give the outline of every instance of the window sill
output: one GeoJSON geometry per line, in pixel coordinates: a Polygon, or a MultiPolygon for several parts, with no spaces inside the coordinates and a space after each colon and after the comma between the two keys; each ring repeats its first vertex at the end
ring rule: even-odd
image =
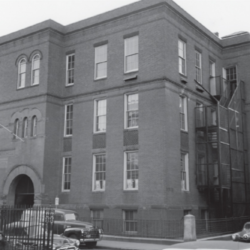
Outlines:
{"type": "Polygon", "coordinates": [[[179,73],[180,75],[180,79],[181,83],[185,84],[189,81],[187,81],[187,76],[182,74],[183,73],[179,73]]]}
{"type": "Polygon", "coordinates": [[[182,130],[181,128],[181,132],[188,134],[188,131],[186,130],[182,130]]]}
{"type": "Polygon", "coordinates": [[[127,192],[133,192],[137,193],[139,190],[140,189],[125,189],[122,191],[127,192]]]}
{"type": "Polygon", "coordinates": [[[92,190],[93,193],[104,193],[106,191],[104,190],[92,190]]]}
{"type": "Polygon", "coordinates": [[[129,73],[131,74],[126,74],[124,78],[124,81],[136,80],[138,76],[137,73],[129,73]]]}
{"type": "Polygon", "coordinates": [[[138,127],[124,128],[125,132],[126,131],[138,130],[139,129],[139,125],[138,127]]]}
{"type": "Polygon", "coordinates": [[[106,77],[98,78],[94,79],[94,82],[97,82],[102,80],[106,80],[107,79],[107,75],[106,77]]]}
{"type": "Polygon", "coordinates": [[[62,190],[62,193],[69,193],[71,191],[69,190],[62,190]]]}
{"type": "Polygon", "coordinates": [[[106,133],[106,131],[103,131],[99,132],[93,132],[93,135],[105,135],[106,133]]]}
{"type": "Polygon", "coordinates": [[[135,69],[135,70],[124,72],[124,75],[130,75],[128,74],[138,73],[139,69],[135,69]]]}
{"type": "Polygon", "coordinates": [[[67,139],[68,138],[72,138],[74,136],[70,135],[64,135],[64,138],[67,139]]]}
{"type": "Polygon", "coordinates": [[[68,88],[66,87],[70,87],[74,86],[74,83],[70,84],[66,84],[65,87],[68,88]]]}

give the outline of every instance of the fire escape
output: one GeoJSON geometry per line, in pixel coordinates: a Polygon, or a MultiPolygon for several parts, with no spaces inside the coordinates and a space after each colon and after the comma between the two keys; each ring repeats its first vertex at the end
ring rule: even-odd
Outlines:
{"type": "Polygon", "coordinates": [[[208,211],[211,217],[227,217],[249,215],[249,202],[248,193],[249,181],[248,177],[249,173],[247,163],[246,125],[245,103],[244,92],[244,81],[239,82],[227,80],[220,77],[215,77],[210,79],[210,93],[211,97],[214,101],[214,105],[208,106],[199,105],[195,108],[196,130],[196,153],[197,185],[198,189],[203,195],[207,202],[208,211]]]}

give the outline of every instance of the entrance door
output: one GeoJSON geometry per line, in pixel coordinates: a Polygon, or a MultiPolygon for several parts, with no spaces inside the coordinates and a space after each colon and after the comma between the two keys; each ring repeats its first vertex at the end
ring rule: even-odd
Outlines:
{"type": "Polygon", "coordinates": [[[20,176],[16,187],[15,196],[15,205],[22,205],[30,207],[33,206],[34,202],[34,188],[32,180],[26,175],[21,175],[23,176],[20,176]]]}

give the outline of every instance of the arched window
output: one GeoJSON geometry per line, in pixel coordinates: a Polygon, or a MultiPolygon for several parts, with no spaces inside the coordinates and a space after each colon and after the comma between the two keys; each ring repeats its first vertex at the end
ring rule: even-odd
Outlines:
{"type": "Polygon", "coordinates": [[[37,117],[35,116],[33,116],[32,119],[31,134],[32,137],[35,137],[37,133],[37,117]]]}
{"type": "Polygon", "coordinates": [[[39,84],[40,67],[40,56],[41,55],[37,54],[32,58],[32,74],[31,78],[32,80],[31,85],[35,85],[39,84]]]}
{"type": "Polygon", "coordinates": [[[23,121],[23,138],[27,138],[28,136],[28,120],[26,116],[23,121]]]}
{"type": "Polygon", "coordinates": [[[26,59],[24,58],[20,60],[18,66],[18,86],[16,87],[21,88],[25,87],[26,71],[26,59]]]}
{"type": "Polygon", "coordinates": [[[19,133],[19,119],[16,119],[14,124],[13,139],[16,139],[19,133]]]}

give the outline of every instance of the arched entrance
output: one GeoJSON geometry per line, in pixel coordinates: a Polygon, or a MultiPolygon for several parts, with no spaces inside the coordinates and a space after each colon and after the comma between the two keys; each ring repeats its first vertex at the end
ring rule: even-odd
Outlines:
{"type": "Polygon", "coordinates": [[[43,188],[40,176],[35,170],[30,167],[23,165],[12,168],[6,178],[3,186],[2,199],[2,204],[13,205],[26,205],[30,206],[35,205],[40,205],[42,200],[41,201],[41,196],[43,193],[43,188]]]}
{"type": "Polygon", "coordinates": [[[26,175],[22,174],[24,175],[20,175],[16,178],[18,179],[16,184],[15,193],[15,205],[19,205],[32,206],[34,205],[34,188],[32,180],[26,175]]]}

